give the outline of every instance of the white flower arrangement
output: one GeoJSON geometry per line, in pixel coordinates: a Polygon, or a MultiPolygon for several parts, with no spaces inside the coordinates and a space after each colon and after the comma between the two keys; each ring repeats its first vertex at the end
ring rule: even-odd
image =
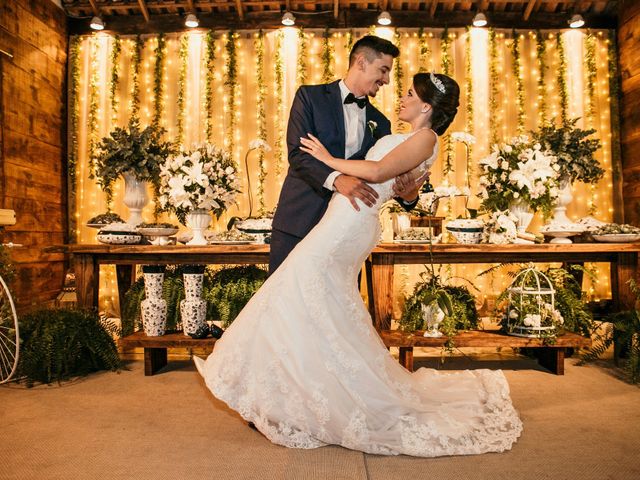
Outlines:
{"type": "Polygon", "coordinates": [[[512,138],[510,143],[493,146],[492,153],[480,161],[481,174],[479,180],[482,205],[488,211],[506,210],[511,202],[517,200],[525,202],[534,210],[541,209],[545,215],[549,215],[559,195],[557,158],[549,152],[542,151],[540,144],[531,142],[526,135],[512,138]]]}
{"type": "Polygon", "coordinates": [[[468,145],[472,145],[476,143],[476,138],[472,135],[466,132],[454,132],[452,133],[451,134],[451,140],[463,143],[468,146],[468,145]]]}
{"type": "Polygon", "coordinates": [[[500,244],[498,245],[513,243],[517,237],[517,218],[507,210],[492,212],[488,220],[485,221],[482,242],[483,243],[500,244]]]}
{"type": "Polygon", "coordinates": [[[228,151],[221,149],[210,143],[197,144],[192,151],[181,151],[177,154],[169,157],[161,168],[160,177],[159,199],[160,205],[163,210],[175,212],[180,222],[184,224],[187,214],[197,209],[213,211],[218,218],[235,200],[238,193],[240,184],[237,175],[237,168],[228,151]]]}
{"type": "Polygon", "coordinates": [[[440,198],[453,198],[456,196],[470,196],[470,191],[468,187],[464,187],[461,189],[455,186],[437,186],[433,191],[426,193],[420,193],[417,207],[425,211],[430,215],[435,215],[440,198]]]}
{"type": "Polygon", "coordinates": [[[272,151],[270,146],[267,142],[263,140],[258,138],[253,140],[249,143],[249,148],[247,153],[248,155],[248,152],[256,149],[260,149],[266,152],[272,151]]]}

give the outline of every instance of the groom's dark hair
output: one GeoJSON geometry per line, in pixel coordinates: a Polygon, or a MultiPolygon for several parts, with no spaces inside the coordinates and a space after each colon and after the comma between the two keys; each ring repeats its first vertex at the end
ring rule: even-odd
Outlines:
{"type": "Polygon", "coordinates": [[[399,49],[394,44],[387,40],[373,35],[366,35],[358,40],[352,47],[349,57],[349,67],[351,67],[355,61],[356,54],[363,53],[369,62],[370,62],[384,54],[390,55],[394,58],[398,57],[400,53],[399,49]]]}

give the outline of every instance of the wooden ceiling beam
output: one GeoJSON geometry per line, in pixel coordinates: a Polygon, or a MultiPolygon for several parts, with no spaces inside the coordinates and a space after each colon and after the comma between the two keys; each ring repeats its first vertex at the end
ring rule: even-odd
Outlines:
{"type": "Polygon", "coordinates": [[[146,5],[144,0],[138,0],[138,4],[139,4],[141,10],[146,22],[148,23],[150,21],[150,17],[149,12],[146,5]]]}
{"type": "Polygon", "coordinates": [[[239,19],[242,20],[244,19],[244,12],[242,2],[242,0],[235,0],[235,4],[238,16],[239,19]]]}
{"type": "Polygon", "coordinates": [[[334,0],[334,18],[337,19],[338,19],[339,15],[339,0],[334,0]]]}
{"type": "Polygon", "coordinates": [[[487,9],[488,10],[489,5],[489,1],[488,0],[484,0],[480,3],[479,10],[484,13],[487,9]]]}
{"type": "Polygon", "coordinates": [[[429,14],[430,18],[434,19],[436,9],[438,4],[438,0],[431,0],[431,4],[429,10],[429,14]]]}
{"type": "Polygon", "coordinates": [[[96,0],[89,0],[89,2],[93,11],[95,17],[100,15],[100,12],[95,1],[96,0]]]}
{"type": "Polygon", "coordinates": [[[537,2],[537,0],[529,0],[529,2],[526,7],[523,16],[523,20],[526,21],[528,20],[530,16],[533,9],[537,2]]]}

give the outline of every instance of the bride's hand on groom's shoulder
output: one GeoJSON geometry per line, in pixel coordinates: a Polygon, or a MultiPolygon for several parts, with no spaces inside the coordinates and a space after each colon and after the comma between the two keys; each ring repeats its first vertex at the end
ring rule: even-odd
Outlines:
{"type": "Polygon", "coordinates": [[[313,156],[324,163],[328,164],[335,159],[328,151],[320,141],[316,137],[309,133],[308,132],[308,137],[300,137],[301,147],[299,149],[313,156]]]}

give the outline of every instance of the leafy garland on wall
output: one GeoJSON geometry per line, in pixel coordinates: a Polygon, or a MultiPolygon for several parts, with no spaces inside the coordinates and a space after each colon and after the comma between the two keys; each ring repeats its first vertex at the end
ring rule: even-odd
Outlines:
{"type": "Polygon", "coordinates": [[[284,128],[283,124],[284,112],[283,96],[284,92],[284,68],[282,56],[282,47],[283,35],[281,31],[276,32],[275,53],[275,68],[276,104],[275,127],[274,155],[276,176],[279,177],[282,173],[283,142],[284,134],[284,128]]]}
{"type": "Polygon", "coordinates": [[[498,107],[498,95],[499,91],[498,84],[497,57],[497,50],[496,33],[494,28],[489,28],[489,77],[490,85],[489,108],[490,143],[494,144],[498,143],[497,118],[496,118],[498,107]]]}
{"type": "Polygon", "coordinates": [[[544,125],[547,120],[547,108],[545,86],[545,78],[547,67],[545,59],[546,53],[546,42],[541,32],[537,30],[536,35],[536,56],[539,75],[537,81],[538,110],[539,122],[540,125],[544,125]]]}
{"type": "Polygon", "coordinates": [[[116,94],[119,82],[119,62],[121,51],[121,41],[119,35],[115,35],[112,48],[111,57],[111,74],[109,90],[110,96],[110,101],[112,116],[112,123],[116,124],[119,105],[118,99],[116,94]]]}
{"type": "Polygon", "coordinates": [[[522,75],[521,55],[520,48],[520,36],[514,29],[512,32],[513,36],[512,53],[513,60],[512,63],[512,69],[516,86],[516,97],[517,119],[517,134],[520,135],[524,133],[525,124],[524,93],[524,85],[522,75]]]}
{"type": "Polygon", "coordinates": [[[354,43],[354,36],[353,29],[350,29],[345,35],[345,43],[344,47],[346,52],[347,52],[347,64],[349,60],[348,56],[350,53],[354,43]]]}
{"type": "Polygon", "coordinates": [[[307,74],[306,61],[308,45],[308,37],[303,28],[301,27],[298,31],[298,56],[297,60],[296,83],[298,87],[302,85],[306,84],[307,78],[307,74]]]}
{"type": "MultiPolygon", "coordinates": [[[[256,55],[256,63],[257,103],[257,110],[256,115],[258,138],[266,143],[267,139],[265,101],[264,66],[264,32],[260,30],[254,41],[254,47],[256,55]]],[[[264,195],[264,186],[267,173],[263,149],[258,149],[258,166],[259,172],[258,177],[257,196],[259,207],[259,215],[263,216],[266,210],[264,195]]]]}
{"type": "MultiPolygon", "coordinates": [[[[89,93],[88,131],[88,152],[90,172],[94,173],[95,167],[95,162],[94,158],[96,150],[96,146],[99,140],[98,135],[98,126],[99,96],[98,92],[99,74],[98,52],[99,44],[96,40],[97,36],[93,36],[90,45],[91,50],[90,57],[91,72],[90,76],[89,93]]],[[[107,198],[107,208],[110,212],[110,202],[107,198]]]]}
{"type": "MultiPolygon", "coordinates": [[[[473,136],[474,133],[473,85],[471,50],[471,31],[470,27],[466,27],[465,48],[465,131],[473,136]]],[[[467,162],[465,174],[465,183],[467,187],[470,187],[470,180],[473,176],[472,166],[467,162]]],[[[473,144],[467,144],[467,159],[471,158],[473,151],[473,144]]]]}
{"type": "Polygon", "coordinates": [[[205,39],[205,52],[204,63],[206,70],[204,92],[204,103],[205,115],[204,124],[205,140],[210,142],[211,140],[213,129],[212,115],[213,95],[213,87],[215,68],[215,45],[213,32],[208,29],[205,39]]]}
{"type": "Polygon", "coordinates": [[[586,83],[586,92],[587,102],[586,117],[588,121],[588,127],[592,129],[595,115],[595,88],[597,72],[596,61],[596,37],[590,31],[585,38],[585,49],[586,83]]]}
{"type": "MultiPolygon", "coordinates": [[[[453,63],[450,50],[451,46],[451,41],[448,28],[445,28],[442,33],[441,38],[441,65],[442,73],[451,77],[453,69],[453,63]]],[[[450,134],[446,134],[444,139],[445,143],[445,160],[443,164],[443,176],[446,176],[453,171],[453,145],[451,139],[450,134]]]]}
{"type": "MultiPolygon", "coordinates": [[[[69,211],[74,212],[76,208],[76,175],[78,152],[78,134],[79,112],[79,102],[78,98],[80,77],[80,38],[77,36],[72,36],[70,40],[69,53],[70,78],[69,99],[70,143],[68,155],[68,164],[67,171],[69,186],[68,194],[69,200],[69,211]]],[[[75,215],[69,215],[68,224],[68,239],[70,243],[77,243],[77,227],[75,215]]]]}
{"type": "Polygon", "coordinates": [[[144,42],[139,34],[137,35],[134,43],[134,47],[132,59],[132,80],[131,119],[139,119],[140,97],[140,88],[139,81],[141,61],[142,51],[144,48],[144,42]]]}
{"type": "MultiPolygon", "coordinates": [[[[620,92],[616,30],[610,30],[608,37],[607,59],[608,63],[609,90],[611,135],[611,156],[612,176],[614,184],[614,203],[622,204],[621,192],[618,188],[621,182],[622,176],[620,133],[620,103],[619,105],[620,92]]],[[[613,220],[621,224],[623,217],[623,211],[617,209],[617,218],[613,220]]]]}
{"type": "MultiPolygon", "coordinates": [[[[400,101],[403,94],[403,72],[401,59],[399,56],[394,63],[394,73],[395,95],[395,111],[398,115],[400,108],[400,101]]],[[[396,27],[394,34],[394,38],[396,47],[400,48],[401,34],[396,27]]],[[[397,131],[402,131],[404,124],[397,116],[396,118],[396,127],[397,131]]]]}
{"type": "Polygon", "coordinates": [[[160,126],[160,122],[163,116],[164,105],[163,92],[163,84],[164,62],[166,54],[166,42],[164,33],[160,33],[157,40],[157,45],[155,51],[154,80],[154,87],[153,91],[154,95],[153,102],[154,112],[152,121],[152,125],[156,128],[160,126]]]}
{"type": "Polygon", "coordinates": [[[228,34],[225,47],[227,55],[226,64],[226,68],[227,78],[224,85],[228,87],[228,94],[227,109],[229,113],[229,120],[227,124],[226,139],[226,148],[230,153],[233,159],[233,151],[235,146],[234,137],[237,121],[235,102],[237,90],[237,64],[236,39],[238,35],[235,31],[231,30],[228,34]]]}
{"type": "Polygon", "coordinates": [[[323,35],[321,58],[323,70],[321,83],[329,83],[334,79],[334,75],[332,69],[333,60],[334,55],[334,51],[333,46],[331,40],[331,36],[329,28],[327,27],[324,32],[323,35]]]}
{"type": "Polygon", "coordinates": [[[184,139],[185,100],[186,79],[188,64],[189,35],[183,35],[180,40],[179,59],[180,64],[178,81],[177,102],[177,133],[175,142],[179,145],[183,143],[184,139]]]}
{"type": "Polygon", "coordinates": [[[428,72],[428,60],[431,54],[430,48],[429,48],[427,40],[427,35],[422,27],[421,27],[418,34],[419,42],[419,58],[418,62],[419,66],[419,72],[421,73],[428,72]]]}
{"type": "Polygon", "coordinates": [[[566,80],[567,66],[564,46],[564,42],[560,33],[559,32],[556,36],[558,56],[559,56],[559,62],[557,75],[558,75],[557,81],[558,83],[560,103],[560,110],[562,125],[566,125],[568,121],[568,93],[566,80]]]}

